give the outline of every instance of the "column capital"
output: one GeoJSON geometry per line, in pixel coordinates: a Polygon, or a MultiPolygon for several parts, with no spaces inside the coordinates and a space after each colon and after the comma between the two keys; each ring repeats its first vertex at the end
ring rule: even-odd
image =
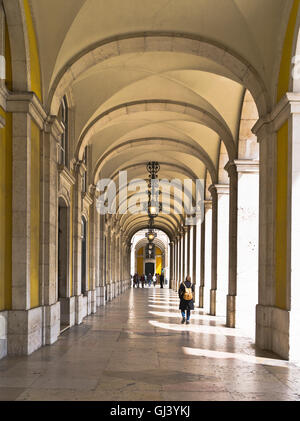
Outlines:
{"type": "Polygon", "coordinates": [[[87,170],[86,166],[83,161],[77,160],[75,161],[74,159],[73,165],[73,169],[74,173],[82,177],[83,176],[85,171],[87,170]]]}
{"type": "Polygon", "coordinates": [[[24,93],[10,93],[7,98],[7,111],[14,113],[28,113],[35,123],[39,126],[40,130],[44,130],[44,124],[47,118],[47,115],[40,101],[34,92],[26,92],[24,93]]]}
{"type": "Polygon", "coordinates": [[[56,116],[48,116],[45,121],[44,126],[44,131],[51,134],[58,143],[59,141],[61,136],[64,130],[64,129],[61,123],[56,116]]]}
{"type": "Polygon", "coordinates": [[[206,200],[205,199],[204,204],[205,211],[211,209],[212,209],[212,200],[206,200]]]}
{"type": "Polygon", "coordinates": [[[228,161],[224,168],[227,172],[229,177],[235,176],[237,173],[237,167],[235,161],[228,161]]]}
{"type": "Polygon", "coordinates": [[[234,163],[236,167],[236,171],[239,173],[259,173],[259,165],[260,165],[258,160],[250,160],[244,159],[246,160],[235,160],[234,163]]]}
{"type": "Polygon", "coordinates": [[[229,185],[214,184],[210,186],[209,187],[208,189],[212,196],[214,195],[212,194],[223,195],[229,194],[229,185]]]}
{"type": "Polygon", "coordinates": [[[252,129],[252,132],[258,137],[258,141],[262,140],[268,134],[274,133],[278,131],[282,126],[289,118],[293,114],[300,114],[300,93],[287,92],[276,105],[271,112],[264,116],[260,118],[256,123],[252,129]]]}

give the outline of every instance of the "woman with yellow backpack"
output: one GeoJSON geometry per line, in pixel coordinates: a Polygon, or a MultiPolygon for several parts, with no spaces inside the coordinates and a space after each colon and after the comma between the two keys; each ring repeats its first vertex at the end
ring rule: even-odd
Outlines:
{"type": "Polygon", "coordinates": [[[194,290],[194,286],[191,282],[191,277],[187,276],[185,281],[180,284],[179,292],[178,290],[180,301],[179,309],[181,310],[182,315],[182,319],[181,323],[184,324],[184,323],[189,324],[190,322],[190,314],[191,310],[194,310],[194,300],[193,296],[194,290]]]}

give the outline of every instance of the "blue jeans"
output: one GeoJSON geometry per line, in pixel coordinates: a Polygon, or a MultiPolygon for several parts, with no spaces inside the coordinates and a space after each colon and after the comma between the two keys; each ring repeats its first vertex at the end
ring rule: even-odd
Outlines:
{"type": "Polygon", "coordinates": [[[182,312],[182,316],[184,319],[185,317],[188,322],[190,319],[190,310],[183,311],[182,309],[181,314],[182,312]],[[185,314],[186,311],[186,316],[185,314]]]}

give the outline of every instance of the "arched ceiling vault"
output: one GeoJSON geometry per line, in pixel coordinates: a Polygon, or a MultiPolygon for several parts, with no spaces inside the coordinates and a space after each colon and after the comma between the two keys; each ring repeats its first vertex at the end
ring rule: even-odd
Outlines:
{"type": "MultiPolygon", "coordinates": [[[[157,238],[156,237],[153,241],[154,245],[158,247],[164,252],[167,248],[168,244],[165,244],[161,239],[157,238]]],[[[145,247],[148,243],[148,242],[147,238],[143,238],[136,243],[135,248],[136,253],[140,248],[145,247]]]]}
{"type": "MultiPolygon", "coordinates": [[[[95,185],[100,177],[116,179],[119,170],[127,170],[130,178],[145,178],[143,167],[147,161],[154,160],[161,163],[160,177],[184,179],[187,175],[192,178],[209,179],[213,183],[220,182],[220,174],[226,175],[220,167],[220,141],[224,145],[223,156],[231,160],[238,158],[240,119],[245,90],[252,96],[261,117],[273,107],[274,88],[280,62],[280,55],[292,0],[181,0],[166,1],[158,0],[64,0],[63,8],[60,0],[44,0],[29,0],[34,20],[40,57],[44,105],[49,115],[57,115],[64,94],[72,98],[74,123],[72,127],[72,152],[69,159],[82,160],[85,145],[89,147],[88,180],[95,185]]],[[[160,216],[156,223],[171,236],[183,221],[184,211],[181,217],[160,216]]],[[[132,217],[121,217],[128,236],[138,227],[147,228],[146,216],[132,217]]],[[[178,199],[175,194],[172,204],[178,199]]]]}

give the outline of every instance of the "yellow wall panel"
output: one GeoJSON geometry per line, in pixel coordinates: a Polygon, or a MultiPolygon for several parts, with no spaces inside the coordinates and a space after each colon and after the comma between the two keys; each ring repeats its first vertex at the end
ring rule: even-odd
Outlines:
{"type": "Polygon", "coordinates": [[[31,250],[30,273],[30,286],[31,308],[39,306],[39,270],[40,232],[40,129],[32,120],[31,125],[31,219],[31,250]]]}
{"type": "Polygon", "coordinates": [[[277,191],[276,214],[276,306],[283,309],[286,309],[287,289],[287,219],[288,215],[287,210],[288,188],[288,122],[286,122],[278,132],[277,137],[277,191]]]}
{"type": "Polygon", "coordinates": [[[12,117],[10,113],[7,113],[0,107],[0,114],[5,120],[5,127],[0,130],[0,310],[7,310],[11,309],[12,303],[12,117]]]}
{"type": "Polygon", "coordinates": [[[137,254],[140,256],[141,254],[143,257],[144,252],[144,248],[143,247],[139,249],[137,254]]]}
{"type": "Polygon", "coordinates": [[[144,258],[142,257],[137,257],[137,271],[139,276],[141,276],[144,272],[144,258]]]}
{"type": "Polygon", "coordinates": [[[162,268],[162,257],[160,256],[156,256],[156,273],[157,273],[161,274],[162,268]]]}
{"type": "Polygon", "coordinates": [[[300,0],[294,0],[289,20],[285,38],[283,48],[280,69],[278,82],[277,97],[278,103],[285,93],[289,91],[289,84],[291,76],[292,56],[292,51],[293,45],[294,35],[299,7],[300,3],[300,0]]]}

